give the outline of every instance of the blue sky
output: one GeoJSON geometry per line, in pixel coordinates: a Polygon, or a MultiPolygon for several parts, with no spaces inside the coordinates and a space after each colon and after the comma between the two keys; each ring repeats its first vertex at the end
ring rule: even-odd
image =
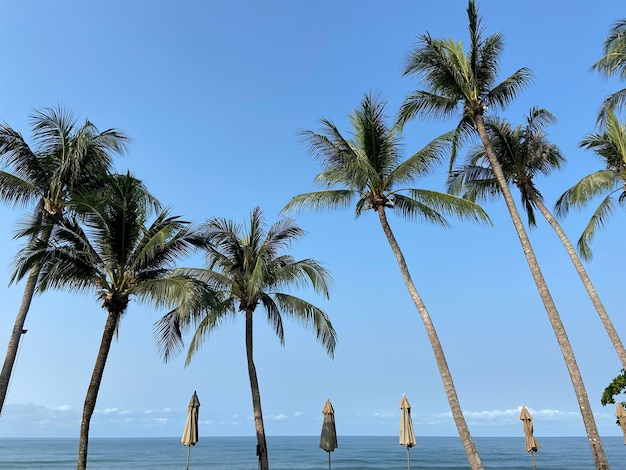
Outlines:
{"type": "MultiPolygon", "coordinates": [[[[199,222],[216,215],[243,222],[258,204],[271,224],[292,195],[314,190],[313,179],[319,169],[296,138],[299,129],[319,130],[319,117],[331,118],[346,135],[350,131],[347,117],[369,90],[382,92],[392,117],[407,93],[421,86],[414,78],[401,77],[403,59],[420,32],[467,41],[466,1],[281,1],[254,2],[25,2],[6,4],[0,39],[5,46],[0,67],[0,118],[29,138],[28,116],[34,108],[62,105],[103,129],[117,127],[134,139],[128,154],[115,162],[118,171],[132,170],[173,212],[199,222]]],[[[294,248],[294,255],[322,260],[335,278],[329,302],[304,291],[299,294],[327,310],[340,337],[335,359],[330,361],[311,333],[287,321],[284,349],[262,319],[256,323],[255,352],[267,432],[271,435],[315,435],[321,431],[323,402],[331,398],[340,435],[396,435],[403,392],[412,404],[414,424],[418,435],[457,435],[424,329],[405,289],[392,253],[373,213],[355,220],[351,211],[331,213],[302,213],[296,220],[309,233],[294,248]]],[[[450,230],[390,219],[443,344],[469,428],[475,436],[522,436],[519,408],[524,403],[534,414],[536,436],[585,435],[567,370],[502,201],[484,205],[495,225],[490,228],[454,221],[450,230]]],[[[246,369],[243,320],[228,324],[211,336],[186,369],[183,355],[166,365],[158,358],[151,327],[163,312],[131,302],[108,361],[91,428],[91,436],[176,436],[182,433],[188,399],[196,389],[201,402],[201,434],[209,436],[253,435],[252,409],[246,369]]],[[[545,107],[558,117],[549,134],[569,160],[565,171],[536,182],[550,207],[561,193],[585,175],[600,168],[600,161],[576,145],[593,128],[600,100],[624,84],[590,73],[611,23],[624,15],[618,0],[526,1],[513,10],[508,2],[485,0],[477,2],[489,32],[503,31],[506,43],[501,65],[501,78],[524,66],[534,70],[535,82],[502,115],[517,123],[533,105],[545,107]]],[[[34,299],[0,425],[0,436],[78,436],[83,401],[106,317],[94,296],[50,292],[34,299]]],[[[541,219],[530,235],[578,359],[601,435],[620,435],[612,408],[598,404],[602,390],[622,367],[567,256],[553,233],[541,219]]],[[[618,212],[593,243],[595,258],[587,268],[619,332],[626,332],[622,298],[620,229],[625,215],[618,212]]],[[[3,353],[23,291],[23,283],[8,287],[10,264],[21,243],[11,239],[23,211],[0,206],[0,289],[0,341],[3,353]]],[[[413,121],[404,130],[407,156],[457,123],[413,121]]],[[[562,224],[575,241],[591,213],[571,214],[562,224]]],[[[444,191],[445,167],[419,185],[444,191]]],[[[182,263],[189,266],[203,263],[199,256],[182,263]]]]}

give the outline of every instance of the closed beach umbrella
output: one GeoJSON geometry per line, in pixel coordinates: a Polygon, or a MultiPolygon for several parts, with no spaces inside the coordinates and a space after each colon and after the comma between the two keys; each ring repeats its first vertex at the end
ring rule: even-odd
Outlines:
{"type": "Polygon", "coordinates": [[[621,402],[618,402],[616,408],[616,415],[618,423],[621,427],[623,431],[624,435],[624,443],[626,446],[626,410],[623,406],[621,402]]]}
{"type": "Polygon", "coordinates": [[[190,448],[198,442],[198,418],[200,403],[195,391],[189,402],[187,419],[181,440],[182,444],[188,447],[186,468],[189,469],[190,448]]]}
{"type": "Polygon", "coordinates": [[[536,468],[535,463],[534,457],[534,453],[539,449],[540,445],[535,439],[533,435],[533,428],[532,417],[530,413],[523,404],[521,411],[520,418],[523,422],[523,427],[525,435],[525,443],[527,452],[530,452],[533,465],[533,468],[536,468]]]}
{"type": "Polygon", "coordinates": [[[410,448],[417,444],[412,421],[411,414],[411,407],[404,393],[400,405],[401,412],[400,431],[400,444],[406,448],[407,452],[407,459],[408,469],[410,470],[410,448]]]}
{"type": "Polygon", "coordinates": [[[336,430],[334,414],[334,410],[329,399],[328,399],[325,404],[322,412],[324,416],[322,430],[320,440],[320,448],[324,450],[328,453],[329,469],[331,469],[331,453],[338,447],[336,430]]]}

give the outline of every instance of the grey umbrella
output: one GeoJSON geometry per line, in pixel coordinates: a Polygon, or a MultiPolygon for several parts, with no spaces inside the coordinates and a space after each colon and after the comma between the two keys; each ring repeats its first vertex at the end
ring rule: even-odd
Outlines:
{"type": "Polygon", "coordinates": [[[334,414],[334,410],[329,399],[328,399],[325,404],[322,412],[324,416],[322,429],[319,447],[328,453],[329,470],[331,469],[331,453],[338,447],[336,430],[334,414]]]}
{"type": "Polygon", "coordinates": [[[200,403],[196,391],[195,390],[188,404],[188,413],[185,426],[181,440],[182,444],[188,447],[186,467],[187,470],[189,469],[190,448],[198,442],[198,419],[200,403]]]}
{"type": "Polygon", "coordinates": [[[411,407],[404,393],[400,405],[401,412],[400,431],[400,444],[406,448],[407,452],[407,461],[408,469],[410,470],[410,448],[417,444],[412,421],[411,414],[411,407]]]}
{"type": "Polygon", "coordinates": [[[539,449],[540,445],[535,439],[533,435],[534,430],[533,429],[532,417],[530,413],[523,404],[521,411],[520,418],[523,422],[523,427],[525,435],[525,444],[527,452],[530,452],[533,466],[536,469],[534,457],[534,453],[539,449]]]}

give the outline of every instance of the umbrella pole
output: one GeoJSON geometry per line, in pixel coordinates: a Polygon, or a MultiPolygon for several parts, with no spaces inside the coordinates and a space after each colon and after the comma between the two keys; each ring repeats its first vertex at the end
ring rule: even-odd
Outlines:
{"type": "Polygon", "coordinates": [[[331,470],[331,453],[330,451],[326,452],[328,453],[329,465],[329,470],[331,470]]]}
{"type": "Polygon", "coordinates": [[[536,466],[534,457],[534,453],[535,452],[531,451],[531,456],[533,467],[534,470],[536,470],[536,466]]]}
{"type": "Polygon", "coordinates": [[[190,450],[190,447],[192,446],[187,446],[188,448],[187,456],[186,467],[187,470],[189,469],[190,450]]]}
{"type": "Polygon", "coordinates": [[[410,448],[408,447],[406,448],[407,452],[407,460],[408,470],[410,470],[411,467],[410,462],[410,448]]]}

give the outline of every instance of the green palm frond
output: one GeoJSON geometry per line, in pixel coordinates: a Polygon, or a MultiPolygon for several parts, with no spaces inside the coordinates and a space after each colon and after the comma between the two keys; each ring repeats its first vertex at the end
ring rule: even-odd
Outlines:
{"type": "Polygon", "coordinates": [[[589,261],[592,259],[593,255],[590,244],[595,235],[597,229],[605,226],[608,220],[614,211],[615,205],[612,197],[609,195],[602,201],[594,212],[591,218],[582,233],[578,241],[577,246],[581,256],[584,260],[589,261]]]}
{"type": "Polygon", "coordinates": [[[606,77],[609,77],[619,73],[621,79],[626,80],[626,19],[620,19],[613,24],[604,42],[603,49],[604,55],[592,66],[592,70],[596,70],[606,77]]]}
{"type": "Polygon", "coordinates": [[[315,332],[317,339],[324,347],[331,358],[333,358],[337,342],[337,335],[333,327],[327,314],[317,307],[299,298],[283,293],[273,295],[275,303],[282,312],[288,316],[295,319],[306,328],[315,332]]]}
{"type": "Polygon", "coordinates": [[[580,210],[584,208],[594,198],[607,192],[613,192],[619,189],[620,183],[615,174],[612,170],[601,170],[584,177],[576,184],[564,192],[557,201],[555,207],[555,211],[558,216],[563,217],[573,208],[580,210]]]}
{"type": "Polygon", "coordinates": [[[491,224],[491,222],[486,212],[477,204],[471,201],[449,194],[434,191],[419,189],[411,189],[410,194],[413,199],[435,210],[441,214],[449,215],[453,215],[461,220],[466,220],[491,224]]]}
{"type": "Polygon", "coordinates": [[[345,209],[349,207],[358,194],[357,192],[348,189],[342,190],[330,190],[299,194],[293,197],[281,211],[281,213],[286,213],[292,211],[300,211],[305,208],[318,211],[338,208],[345,209]]]}

